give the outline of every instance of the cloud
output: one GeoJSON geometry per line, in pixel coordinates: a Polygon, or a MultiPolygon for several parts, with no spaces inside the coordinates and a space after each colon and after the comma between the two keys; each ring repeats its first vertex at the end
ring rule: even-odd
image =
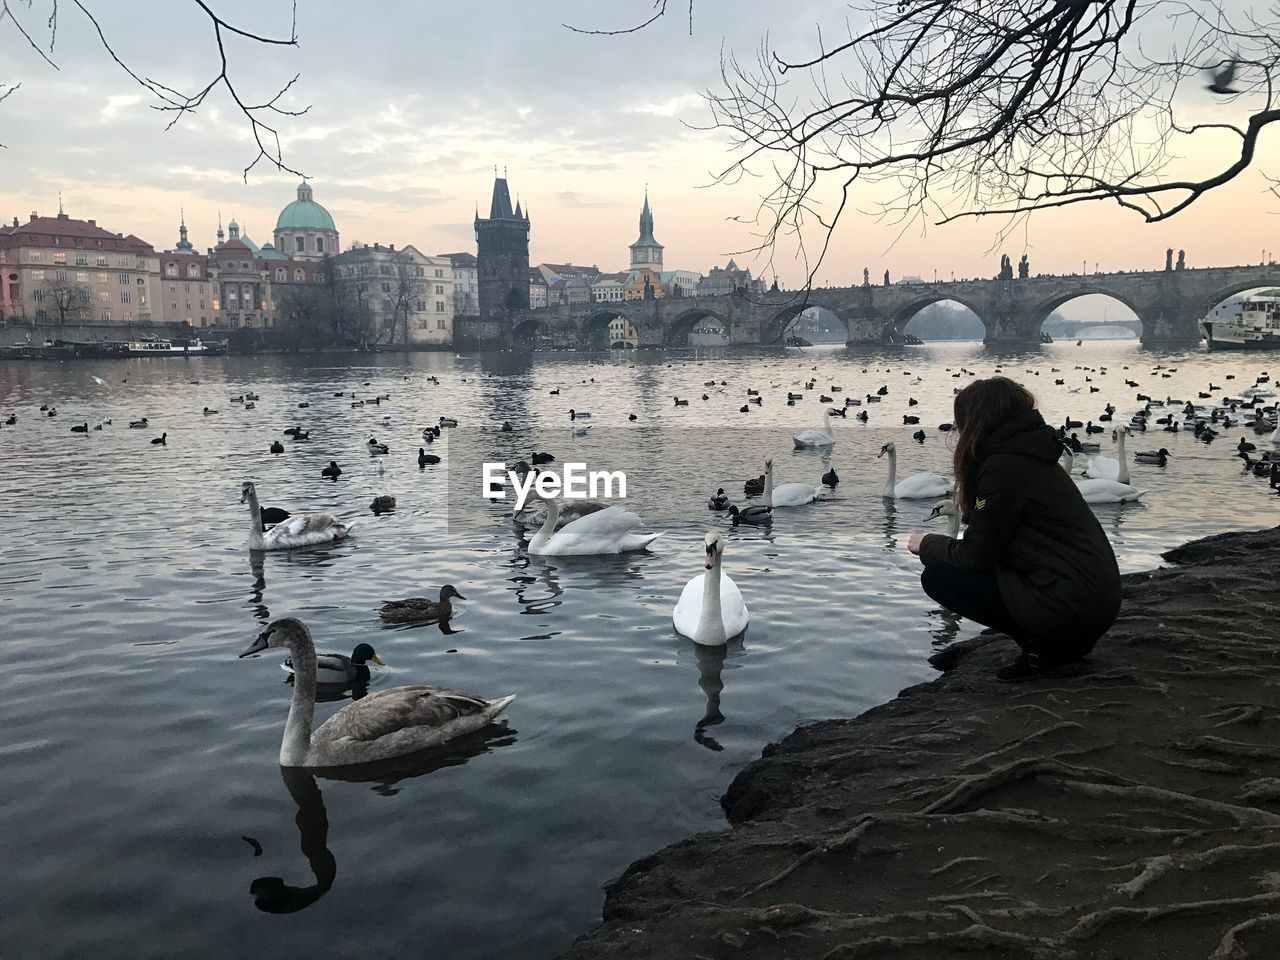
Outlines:
{"type": "Polygon", "coordinates": [[[591,196],[575,191],[559,191],[554,195],[562,207],[582,209],[611,208],[619,206],[619,202],[613,199],[591,196]]]}

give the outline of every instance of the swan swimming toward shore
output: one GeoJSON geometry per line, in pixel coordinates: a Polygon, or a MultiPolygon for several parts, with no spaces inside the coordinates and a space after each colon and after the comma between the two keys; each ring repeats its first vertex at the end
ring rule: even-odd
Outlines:
{"type": "Polygon", "coordinates": [[[317,657],[309,629],[295,617],[274,620],[239,657],[248,657],[270,648],[287,647],[294,670],[293,692],[278,759],[282,767],[333,767],[380,761],[421,751],[486,727],[515,697],[508,696],[492,700],[438,686],[419,685],[394,687],[369,693],[330,716],[320,727],[312,730],[317,682],[317,657]]]}
{"type": "Polygon", "coordinates": [[[696,643],[708,646],[720,646],[746,630],[749,622],[749,614],[739,589],[731,578],[722,571],[724,541],[718,532],[708,532],[705,538],[705,572],[688,580],[673,610],[673,624],[676,630],[696,643]]]}
{"type": "Polygon", "coordinates": [[[277,550],[312,546],[337,541],[347,536],[351,527],[329,514],[299,514],[291,516],[264,532],[262,514],[259,504],[255,485],[247,480],[242,486],[241,502],[249,504],[251,516],[250,548],[254,550],[277,550]]]}
{"type": "Polygon", "coordinates": [[[888,473],[881,497],[892,499],[937,499],[946,497],[952,492],[953,484],[951,480],[940,475],[925,471],[914,473],[900,482],[896,482],[896,448],[894,442],[887,442],[882,448],[878,457],[888,456],[888,473]]]}
{"type": "Polygon", "coordinates": [[[1087,504],[1124,503],[1137,501],[1148,491],[1140,491],[1131,485],[1110,479],[1076,479],[1076,484],[1087,504]]]}

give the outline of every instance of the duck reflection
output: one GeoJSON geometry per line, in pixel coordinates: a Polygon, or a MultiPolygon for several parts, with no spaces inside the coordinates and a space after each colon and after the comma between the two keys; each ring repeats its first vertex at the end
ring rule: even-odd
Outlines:
{"type": "Polygon", "coordinates": [[[447,767],[458,766],[475,757],[516,741],[518,735],[504,721],[426,753],[353,768],[337,768],[315,771],[303,768],[280,768],[282,779],[297,808],[295,819],[300,838],[300,846],[315,882],[307,885],[294,885],[277,876],[260,876],[250,882],[249,891],[257,908],[263,912],[281,914],[301,911],[317,901],[333,886],[337,875],[337,861],[327,845],[329,823],[323,796],[316,777],[351,782],[372,783],[374,792],[386,797],[399,793],[399,785],[403,780],[425,776],[447,767]]]}

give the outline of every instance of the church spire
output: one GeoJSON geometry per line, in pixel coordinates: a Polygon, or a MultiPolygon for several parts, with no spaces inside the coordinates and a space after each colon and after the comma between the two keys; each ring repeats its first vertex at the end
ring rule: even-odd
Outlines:
{"type": "Polygon", "coordinates": [[[221,246],[225,239],[225,235],[222,224],[220,209],[218,212],[218,222],[216,234],[217,245],[221,246]]]}
{"type": "Polygon", "coordinates": [[[179,230],[180,238],[175,248],[180,251],[191,251],[193,247],[188,238],[188,231],[185,222],[185,213],[184,209],[180,208],[180,228],[179,230]]]}

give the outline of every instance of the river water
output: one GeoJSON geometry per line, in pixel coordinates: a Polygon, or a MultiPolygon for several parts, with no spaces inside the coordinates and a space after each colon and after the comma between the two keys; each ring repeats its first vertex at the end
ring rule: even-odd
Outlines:
{"type": "MultiPolygon", "coordinates": [[[[1239,391],[1267,366],[1266,357],[1148,352],[1130,340],[997,355],[976,344],[939,344],[875,354],[847,350],[602,356],[391,355],[368,358],[211,358],[0,365],[0,415],[17,414],[18,425],[0,427],[5,542],[0,558],[0,648],[3,652],[0,937],[5,958],[323,956],[552,957],[599,916],[603,885],[635,858],[695,831],[723,825],[717,801],[735,771],[801,722],[857,713],[932,675],[925,659],[936,645],[975,632],[921,594],[916,563],[902,547],[931,504],[882,501],[881,443],[896,440],[901,469],[946,470],[950,452],[941,433],[954,388],[998,367],[1033,387],[1049,420],[1095,418],[1109,400],[1127,421],[1137,391],[1191,399],[1210,382],[1239,391]],[[241,661],[236,656],[269,619],[290,614],[308,622],[321,649],[345,652],[367,640],[385,661],[373,686],[431,682],[516,699],[502,724],[448,752],[342,779],[281,772],[276,760],[289,694],[277,653],[241,661]],[[505,505],[480,498],[475,463],[526,456],[532,449],[628,469],[632,505],[662,537],[650,553],[584,560],[527,558],[505,505]],[[701,571],[701,535],[712,526],[727,531],[725,562],[752,612],[746,639],[721,651],[699,649],[674,634],[669,615],[683,583],[701,571]],[[773,455],[779,480],[817,480],[830,462],[843,480],[829,499],[787,512],[770,530],[731,530],[705,504],[718,485],[742,502],[741,481],[773,455]],[[354,536],[337,547],[253,557],[238,488],[251,477],[266,503],[360,518],[354,536]],[[838,421],[831,457],[793,451],[790,434],[820,421],[819,394],[835,386],[834,400],[890,389],[865,422],[838,421]],[[449,627],[383,627],[375,612],[382,599],[433,593],[446,581],[466,596],[449,627]],[[418,470],[419,430],[443,415],[460,421],[436,449],[450,465],[418,470]],[[267,447],[295,422],[313,436],[273,457],[267,447]],[[592,412],[590,435],[570,437],[568,408],[592,412]],[[397,511],[374,518],[367,505],[375,494],[396,495],[397,511]],[[346,472],[337,484],[321,480],[320,468],[334,458],[346,472]],[[253,411],[227,401],[249,389],[262,395],[253,411]],[[385,459],[366,454],[369,433],[391,446],[385,459]],[[916,445],[905,414],[919,415],[928,439],[916,445]],[[765,403],[740,414],[747,388],[760,390],[765,403]],[[390,401],[356,407],[337,391],[390,401]]],[[[1134,437],[1129,449],[1168,447],[1168,467],[1132,467],[1143,504],[1096,508],[1126,572],[1158,564],[1160,551],[1198,535],[1277,523],[1280,503],[1232,457],[1239,430],[1211,445],[1163,432],[1134,437]]]]}

